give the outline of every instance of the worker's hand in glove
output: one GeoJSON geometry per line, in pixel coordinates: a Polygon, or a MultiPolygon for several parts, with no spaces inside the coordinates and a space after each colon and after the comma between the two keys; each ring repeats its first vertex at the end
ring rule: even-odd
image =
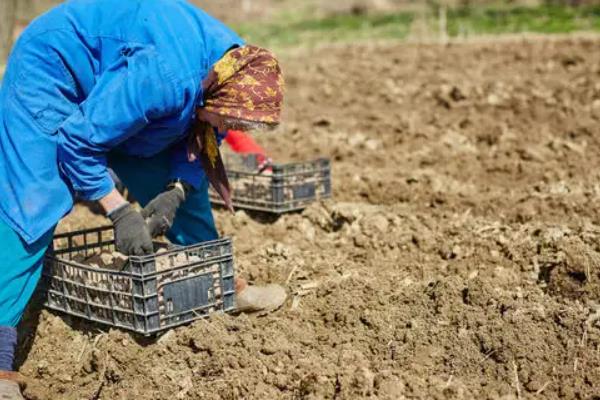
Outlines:
{"type": "Polygon", "coordinates": [[[113,223],[115,234],[116,250],[126,255],[135,255],[139,256],[153,253],[153,248],[152,239],[147,225],[144,219],[140,213],[134,210],[130,204],[126,204],[107,214],[113,223]]]}
{"type": "Polygon", "coordinates": [[[187,190],[179,183],[171,186],[167,191],[160,194],[151,201],[142,211],[142,215],[147,221],[149,231],[153,238],[166,232],[172,227],[177,210],[185,199],[187,190]]]}

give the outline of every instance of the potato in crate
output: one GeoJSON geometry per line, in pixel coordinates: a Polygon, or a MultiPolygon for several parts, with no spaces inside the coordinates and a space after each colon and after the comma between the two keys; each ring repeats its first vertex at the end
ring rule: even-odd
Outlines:
{"type": "MultiPolygon", "coordinates": [[[[223,155],[224,162],[231,187],[232,201],[235,208],[261,211],[275,213],[282,213],[304,209],[312,203],[318,200],[331,197],[331,174],[330,161],[323,158],[307,162],[270,165],[268,169],[260,172],[258,158],[253,154],[242,155],[229,153],[223,155]]],[[[223,205],[223,201],[217,193],[211,188],[209,193],[211,201],[215,204],[223,205]]]]}
{"type": "Polygon", "coordinates": [[[113,227],[103,227],[94,229],[65,233],[56,235],[52,246],[45,255],[43,276],[44,288],[47,292],[45,304],[48,308],[96,322],[148,335],[204,317],[214,312],[225,312],[233,310],[235,305],[234,270],[232,241],[228,238],[182,247],[171,247],[166,243],[155,242],[156,253],[152,255],[125,257],[115,252],[113,227]]]}

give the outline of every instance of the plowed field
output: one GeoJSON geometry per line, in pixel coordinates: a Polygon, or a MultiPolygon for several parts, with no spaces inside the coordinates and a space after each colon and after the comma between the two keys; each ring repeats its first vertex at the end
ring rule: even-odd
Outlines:
{"type": "MultiPolygon", "coordinates": [[[[532,38],[445,45],[397,44],[327,47],[283,56],[288,85],[286,122],[278,131],[259,135],[259,139],[277,160],[303,160],[322,155],[333,158],[334,199],[273,221],[244,213],[215,212],[220,232],[234,237],[238,272],[254,283],[277,282],[287,286],[291,298],[281,310],[266,316],[219,316],[174,330],[156,340],[142,339],[117,330],[106,330],[45,311],[28,317],[20,358],[20,370],[29,380],[25,393],[29,399],[589,399],[600,396],[600,168],[600,38],[555,39],[532,38]]],[[[60,228],[91,227],[103,222],[79,206],[60,228]]]]}

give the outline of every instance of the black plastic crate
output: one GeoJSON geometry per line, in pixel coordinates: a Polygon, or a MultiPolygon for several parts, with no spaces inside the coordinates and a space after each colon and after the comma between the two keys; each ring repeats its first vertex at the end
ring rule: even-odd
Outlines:
{"type": "Polygon", "coordinates": [[[45,304],[48,308],[96,322],[133,331],[147,335],[190,322],[216,312],[225,312],[233,310],[235,306],[234,266],[232,241],[228,238],[182,247],[174,247],[164,243],[154,243],[159,252],[153,255],[129,257],[120,270],[107,269],[76,261],[80,257],[88,258],[103,251],[114,251],[114,231],[111,226],[56,235],[44,261],[44,288],[47,292],[45,304]]]}
{"type": "MultiPolygon", "coordinates": [[[[232,201],[235,208],[261,211],[275,213],[284,213],[303,209],[315,201],[331,197],[331,168],[329,159],[320,158],[314,161],[282,164],[273,164],[270,170],[259,172],[259,164],[256,155],[224,154],[223,157],[232,190],[232,201]]],[[[215,204],[223,205],[223,201],[217,193],[211,188],[209,193],[211,201],[215,204]]]]}

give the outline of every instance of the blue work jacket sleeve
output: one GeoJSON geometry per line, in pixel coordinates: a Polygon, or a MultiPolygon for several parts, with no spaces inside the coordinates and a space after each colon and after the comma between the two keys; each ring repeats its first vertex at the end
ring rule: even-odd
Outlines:
{"type": "Polygon", "coordinates": [[[115,187],[107,168],[106,153],[128,138],[140,132],[152,121],[178,112],[183,107],[181,94],[173,76],[155,52],[148,49],[127,49],[116,63],[102,74],[89,95],[59,128],[59,148],[58,159],[62,172],[69,180],[74,191],[83,199],[96,200],[105,196],[115,187]]]}

